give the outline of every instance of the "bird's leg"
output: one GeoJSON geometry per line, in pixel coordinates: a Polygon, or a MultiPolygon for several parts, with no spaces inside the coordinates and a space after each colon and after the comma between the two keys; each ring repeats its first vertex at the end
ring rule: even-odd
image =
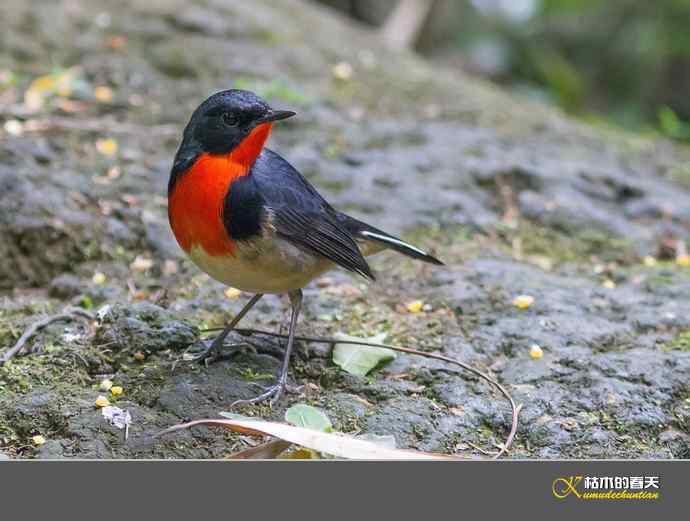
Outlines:
{"type": "Polygon", "coordinates": [[[225,328],[213,341],[210,346],[204,349],[199,355],[194,358],[195,361],[203,362],[207,366],[211,363],[219,358],[222,351],[224,342],[227,336],[235,327],[239,322],[261,298],[264,294],[258,293],[253,296],[235,317],[230,322],[225,328]]]}
{"type": "Polygon", "coordinates": [[[257,403],[270,398],[270,406],[276,405],[287,385],[288,369],[293,346],[298,317],[301,309],[302,299],[302,291],[299,289],[289,293],[292,310],[288,335],[288,339],[278,381],[276,384],[266,389],[265,392],[254,398],[246,400],[236,400],[232,405],[252,403],[257,403]]]}

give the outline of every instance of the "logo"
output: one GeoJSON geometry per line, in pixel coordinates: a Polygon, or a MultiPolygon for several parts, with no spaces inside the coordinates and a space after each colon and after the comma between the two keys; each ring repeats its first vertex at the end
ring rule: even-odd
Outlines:
{"type": "Polygon", "coordinates": [[[552,484],[552,492],[555,498],[562,500],[569,497],[581,500],[611,500],[615,501],[636,500],[658,500],[660,493],[660,476],[569,476],[555,478],[552,484]]]}

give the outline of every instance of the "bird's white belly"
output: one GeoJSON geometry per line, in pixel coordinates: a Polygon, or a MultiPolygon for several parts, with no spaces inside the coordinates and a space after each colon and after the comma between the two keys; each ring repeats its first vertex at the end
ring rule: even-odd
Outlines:
{"type": "Polygon", "coordinates": [[[283,293],[302,288],[319,275],[334,266],[330,261],[306,253],[283,239],[273,237],[269,239],[261,239],[248,243],[238,243],[234,255],[211,256],[198,245],[193,245],[188,255],[199,268],[218,281],[246,292],[257,293],[283,293]]]}

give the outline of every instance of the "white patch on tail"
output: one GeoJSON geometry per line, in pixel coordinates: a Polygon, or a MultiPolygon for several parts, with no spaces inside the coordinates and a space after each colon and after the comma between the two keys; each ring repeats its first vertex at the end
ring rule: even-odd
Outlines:
{"type": "Polygon", "coordinates": [[[403,241],[395,239],[391,237],[375,233],[368,231],[361,231],[360,235],[374,239],[385,243],[394,244],[414,251],[421,255],[425,256],[429,255],[426,252],[403,241]]]}

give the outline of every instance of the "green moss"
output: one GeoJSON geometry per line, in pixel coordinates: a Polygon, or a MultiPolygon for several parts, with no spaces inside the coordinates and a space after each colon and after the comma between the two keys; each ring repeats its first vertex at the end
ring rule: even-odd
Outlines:
{"type": "Polygon", "coordinates": [[[678,333],[675,338],[662,347],[663,351],[668,351],[677,350],[685,352],[690,350],[690,330],[689,330],[678,333]]]}
{"type": "Polygon", "coordinates": [[[516,238],[520,241],[523,255],[544,257],[550,259],[555,265],[571,262],[578,264],[589,264],[593,262],[612,262],[631,263],[636,257],[632,244],[628,241],[611,236],[602,231],[592,230],[585,230],[578,234],[571,234],[526,221],[520,223],[516,230],[498,230],[512,247],[516,238]]]}

